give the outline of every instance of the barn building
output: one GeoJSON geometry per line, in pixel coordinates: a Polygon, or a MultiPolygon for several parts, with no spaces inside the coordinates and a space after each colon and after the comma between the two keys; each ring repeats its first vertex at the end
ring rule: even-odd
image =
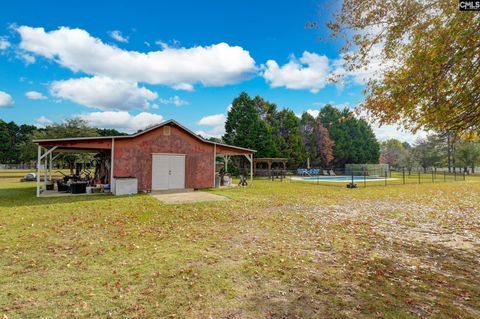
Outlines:
{"type": "Polygon", "coordinates": [[[253,174],[253,156],[254,150],[213,142],[202,138],[174,120],[169,120],[133,135],[102,137],[86,137],[38,140],[33,141],[38,145],[37,186],[37,197],[41,192],[41,167],[44,166],[44,174],[43,178],[46,182],[52,175],[52,162],[58,154],[69,152],[79,153],[84,152],[108,152],[110,157],[109,172],[109,182],[112,181],[112,192],[116,193],[113,187],[117,178],[133,177],[137,179],[139,191],[163,190],[188,188],[195,189],[215,187],[215,165],[217,157],[224,157],[227,163],[230,156],[245,156],[250,163],[250,178],[253,174]]]}

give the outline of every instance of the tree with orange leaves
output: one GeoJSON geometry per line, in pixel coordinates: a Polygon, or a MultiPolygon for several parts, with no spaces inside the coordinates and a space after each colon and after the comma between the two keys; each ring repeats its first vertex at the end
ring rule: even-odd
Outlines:
{"type": "Polygon", "coordinates": [[[331,36],[345,39],[345,45],[342,49],[345,65],[343,74],[347,74],[371,67],[372,65],[381,66],[376,77],[369,79],[365,92],[367,97],[360,107],[366,110],[382,124],[400,123],[414,132],[420,129],[428,129],[443,133],[449,132],[458,137],[478,138],[480,130],[480,13],[459,11],[459,1],[443,0],[344,0],[340,11],[328,25],[331,31],[331,36]]]}

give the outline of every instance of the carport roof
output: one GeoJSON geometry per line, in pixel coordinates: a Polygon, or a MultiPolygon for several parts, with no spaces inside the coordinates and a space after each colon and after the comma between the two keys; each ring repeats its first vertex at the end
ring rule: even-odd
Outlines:
{"type": "Polygon", "coordinates": [[[203,138],[199,136],[192,131],[187,128],[176,121],[172,119],[169,120],[134,134],[122,136],[109,136],[87,137],[75,137],[71,138],[49,139],[43,139],[33,140],[34,143],[38,144],[47,143],[64,142],[87,141],[103,140],[116,139],[134,138],[141,135],[159,128],[165,125],[172,124],[177,126],[203,142],[228,148],[230,148],[242,151],[249,153],[253,153],[257,151],[251,149],[220,143],[210,141],[203,138]]]}

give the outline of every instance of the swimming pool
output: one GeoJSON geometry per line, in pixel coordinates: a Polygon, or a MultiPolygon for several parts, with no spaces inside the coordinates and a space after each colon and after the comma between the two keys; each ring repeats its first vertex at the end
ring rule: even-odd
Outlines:
{"type": "MultiPolygon", "coordinates": [[[[352,180],[352,176],[317,176],[313,177],[299,177],[298,179],[304,180],[307,181],[316,181],[337,182],[351,182],[352,180]]],[[[354,176],[353,179],[354,182],[373,181],[382,181],[386,179],[384,177],[374,176],[354,176]]],[[[387,178],[387,180],[392,180],[392,178],[387,178]]]]}

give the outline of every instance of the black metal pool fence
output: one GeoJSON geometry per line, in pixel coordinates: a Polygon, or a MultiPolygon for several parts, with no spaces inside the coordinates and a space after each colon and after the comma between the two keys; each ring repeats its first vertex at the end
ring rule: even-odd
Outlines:
{"type": "Polygon", "coordinates": [[[387,170],[379,174],[377,174],[363,170],[359,171],[340,169],[330,169],[326,170],[320,169],[310,169],[282,170],[272,170],[270,174],[265,176],[257,176],[256,179],[264,179],[276,182],[299,183],[308,183],[316,185],[320,185],[338,187],[359,188],[400,185],[452,182],[457,182],[464,181],[470,178],[480,180],[480,175],[468,175],[463,172],[430,171],[410,170],[406,169],[396,170],[387,170]]]}

